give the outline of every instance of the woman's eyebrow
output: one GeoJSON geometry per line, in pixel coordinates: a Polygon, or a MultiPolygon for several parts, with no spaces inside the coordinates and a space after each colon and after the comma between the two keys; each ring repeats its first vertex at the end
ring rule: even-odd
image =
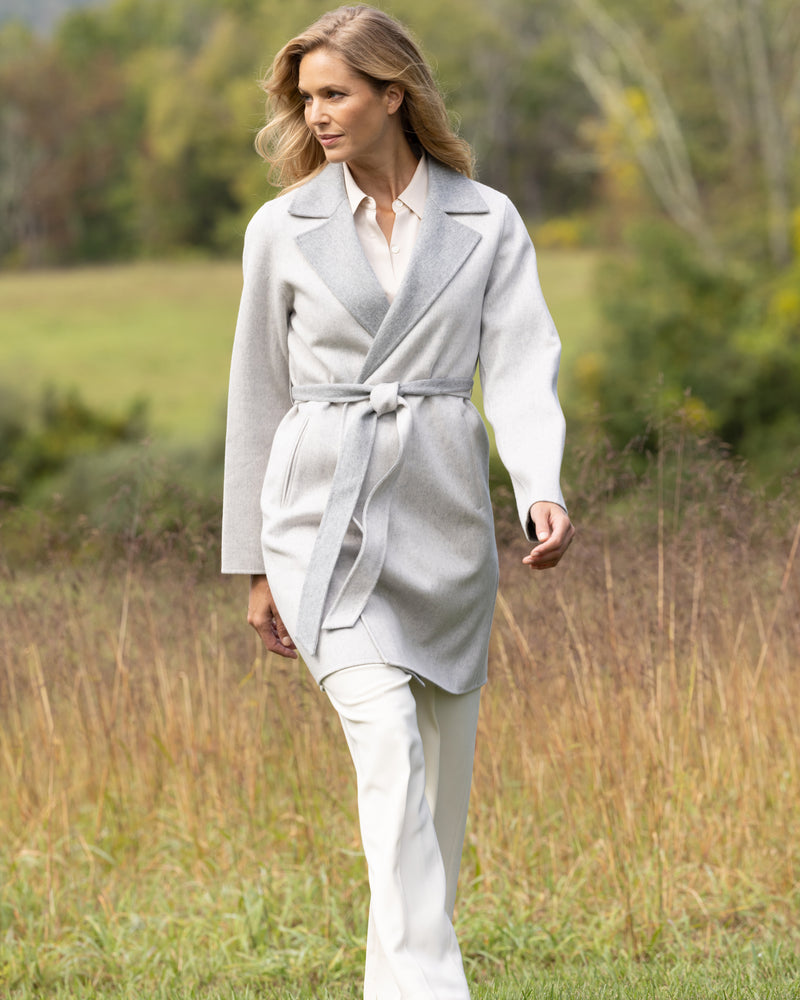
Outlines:
{"type": "MultiPolygon", "coordinates": [[[[344,91],[346,88],[344,84],[330,83],[326,83],[316,89],[320,92],[327,91],[344,91]]],[[[300,94],[306,94],[308,93],[299,83],[297,89],[300,94]]]]}

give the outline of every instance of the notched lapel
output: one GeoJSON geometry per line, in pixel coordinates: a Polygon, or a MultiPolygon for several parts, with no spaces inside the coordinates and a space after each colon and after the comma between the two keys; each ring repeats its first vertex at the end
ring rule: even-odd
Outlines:
{"type": "Polygon", "coordinates": [[[364,253],[356,232],[351,209],[347,200],[341,168],[329,166],[319,175],[296,192],[289,210],[291,214],[298,217],[328,219],[321,225],[298,235],[296,241],[303,255],[336,297],[360,325],[374,337],[380,328],[389,308],[388,300],[364,253]]]}
{"type": "Polygon", "coordinates": [[[431,306],[470,256],[482,237],[477,231],[451,218],[448,212],[456,214],[485,214],[489,208],[468,179],[429,160],[429,193],[418,237],[407,272],[366,357],[360,376],[360,381],[366,381],[391,354],[395,348],[431,306]]]}
{"type": "Polygon", "coordinates": [[[489,209],[475,185],[465,177],[429,158],[429,187],[424,216],[408,270],[391,306],[365,255],[357,234],[347,196],[341,166],[331,164],[293,194],[289,212],[295,217],[325,220],[318,226],[302,233],[295,239],[303,255],[336,297],[354,318],[374,339],[363,365],[360,380],[365,382],[386,359],[431,306],[470,256],[482,237],[478,232],[456,220],[451,215],[488,213],[489,209]]]}

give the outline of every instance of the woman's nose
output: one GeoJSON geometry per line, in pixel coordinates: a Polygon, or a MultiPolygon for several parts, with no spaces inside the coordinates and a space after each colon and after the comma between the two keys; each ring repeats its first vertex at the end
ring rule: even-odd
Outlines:
{"type": "Polygon", "coordinates": [[[306,106],[306,119],[309,125],[317,125],[327,120],[328,116],[324,108],[323,102],[316,100],[311,100],[306,106]]]}

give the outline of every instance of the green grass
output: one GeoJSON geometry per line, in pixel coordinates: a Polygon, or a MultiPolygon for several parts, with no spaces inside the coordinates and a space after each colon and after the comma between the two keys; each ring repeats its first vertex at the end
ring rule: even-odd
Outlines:
{"type": "Polygon", "coordinates": [[[3,304],[3,337],[0,343],[0,369],[3,382],[35,392],[43,385],[76,388],[90,405],[119,412],[133,398],[147,398],[154,432],[176,436],[188,443],[201,441],[217,431],[224,418],[228,366],[241,278],[240,265],[228,262],[186,261],[0,275],[0,300],[3,304]]]}
{"type": "MultiPolygon", "coordinates": [[[[630,499],[637,518],[588,498],[579,538],[559,571],[531,577],[520,564],[519,529],[502,523],[501,588],[490,655],[491,682],[483,695],[473,791],[457,913],[458,932],[475,998],[777,998],[797,996],[800,946],[800,686],[797,675],[800,537],[796,506],[751,496],[718,455],[687,454],[681,477],[644,479],[630,499]]],[[[126,552],[108,549],[90,532],[86,548],[70,555],[54,550],[45,565],[0,563],[0,995],[17,998],[232,997],[320,1000],[358,996],[368,904],[351,771],[335,715],[302,666],[265,655],[245,622],[246,580],[218,578],[214,537],[198,537],[194,558],[146,546],[134,532],[126,552]]],[[[598,476],[608,474],[609,455],[597,455],[598,476]]]]}
{"type": "Polygon", "coordinates": [[[581,354],[596,343],[598,317],[595,304],[594,275],[599,259],[598,252],[587,250],[548,250],[538,252],[538,263],[541,285],[550,310],[561,335],[562,343],[562,364],[561,377],[562,395],[568,398],[572,373],[581,354]]]}
{"type": "MultiPolygon", "coordinates": [[[[502,579],[481,723],[456,923],[475,1000],[800,999],[800,685],[797,678],[799,571],[797,506],[748,494],[735,467],[673,431],[666,434],[663,463],[628,489],[624,506],[608,506],[625,461],[607,453],[584,454],[570,490],[580,534],[563,567],[539,577],[523,572],[514,515],[500,511],[502,579]]],[[[332,1000],[359,996],[367,903],[351,773],[335,716],[302,667],[265,656],[244,621],[245,581],[218,578],[215,530],[176,495],[169,533],[112,500],[122,521],[113,546],[94,523],[78,524],[73,548],[47,547],[46,522],[32,509],[0,525],[0,823],[0,997],[33,998],[208,1000],[332,1000]]],[[[0,369],[15,384],[77,386],[89,403],[113,408],[140,394],[150,398],[156,433],[188,444],[213,436],[220,423],[239,282],[238,264],[185,262],[0,277],[4,322],[0,369]]],[[[565,342],[565,379],[592,333],[591,254],[557,251],[540,256],[542,284],[565,342]]]]}
{"type": "MultiPolygon", "coordinates": [[[[583,963],[556,969],[542,968],[521,979],[474,986],[471,991],[473,1000],[654,1000],[792,1000],[800,996],[800,962],[786,950],[777,946],[770,952],[750,951],[742,955],[732,954],[718,961],[633,963],[583,963]]],[[[5,995],[10,1000],[28,1000],[44,996],[60,1000],[161,1000],[340,1000],[360,997],[359,983],[354,979],[331,988],[325,986],[313,989],[270,986],[268,976],[248,983],[233,974],[226,983],[186,986],[124,981],[106,985],[76,984],[67,987],[55,985],[44,992],[34,992],[26,988],[14,989],[5,995]]]]}
{"type": "MultiPolygon", "coordinates": [[[[3,311],[3,334],[0,344],[0,382],[37,394],[43,385],[76,388],[88,404],[117,412],[138,396],[149,400],[152,428],[157,435],[168,435],[189,444],[201,442],[218,433],[223,421],[230,353],[241,279],[239,262],[175,261],[170,262],[0,275],[0,299],[3,311]]],[[[581,251],[551,251],[540,255],[541,276],[550,307],[563,333],[565,374],[579,351],[581,339],[588,338],[593,316],[591,284],[595,255],[581,251]]]]}

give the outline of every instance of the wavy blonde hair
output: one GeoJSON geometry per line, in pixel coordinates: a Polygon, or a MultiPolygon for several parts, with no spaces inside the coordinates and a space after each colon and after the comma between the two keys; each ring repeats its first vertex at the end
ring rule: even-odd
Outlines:
{"type": "Polygon", "coordinates": [[[309,179],[325,165],[324,151],[305,122],[303,101],[298,91],[299,65],[305,54],[325,47],[343,60],[351,70],[363,76],[379,93],[391,82],[402,85],[405,93],[400,112],[405,135],[416,154],[424,151],[437,160],[469,177],[473,176],[474,158],[470,145],[456,134],[430,68],[417,45],[404,27],[384,12],[365,5],[341,7],[325,14],[278,52],[262,85],[267,95],[267,122],[255,139],[256,150],[270,164],[270,180],[279,187],[293,186],[309,179]]]}

